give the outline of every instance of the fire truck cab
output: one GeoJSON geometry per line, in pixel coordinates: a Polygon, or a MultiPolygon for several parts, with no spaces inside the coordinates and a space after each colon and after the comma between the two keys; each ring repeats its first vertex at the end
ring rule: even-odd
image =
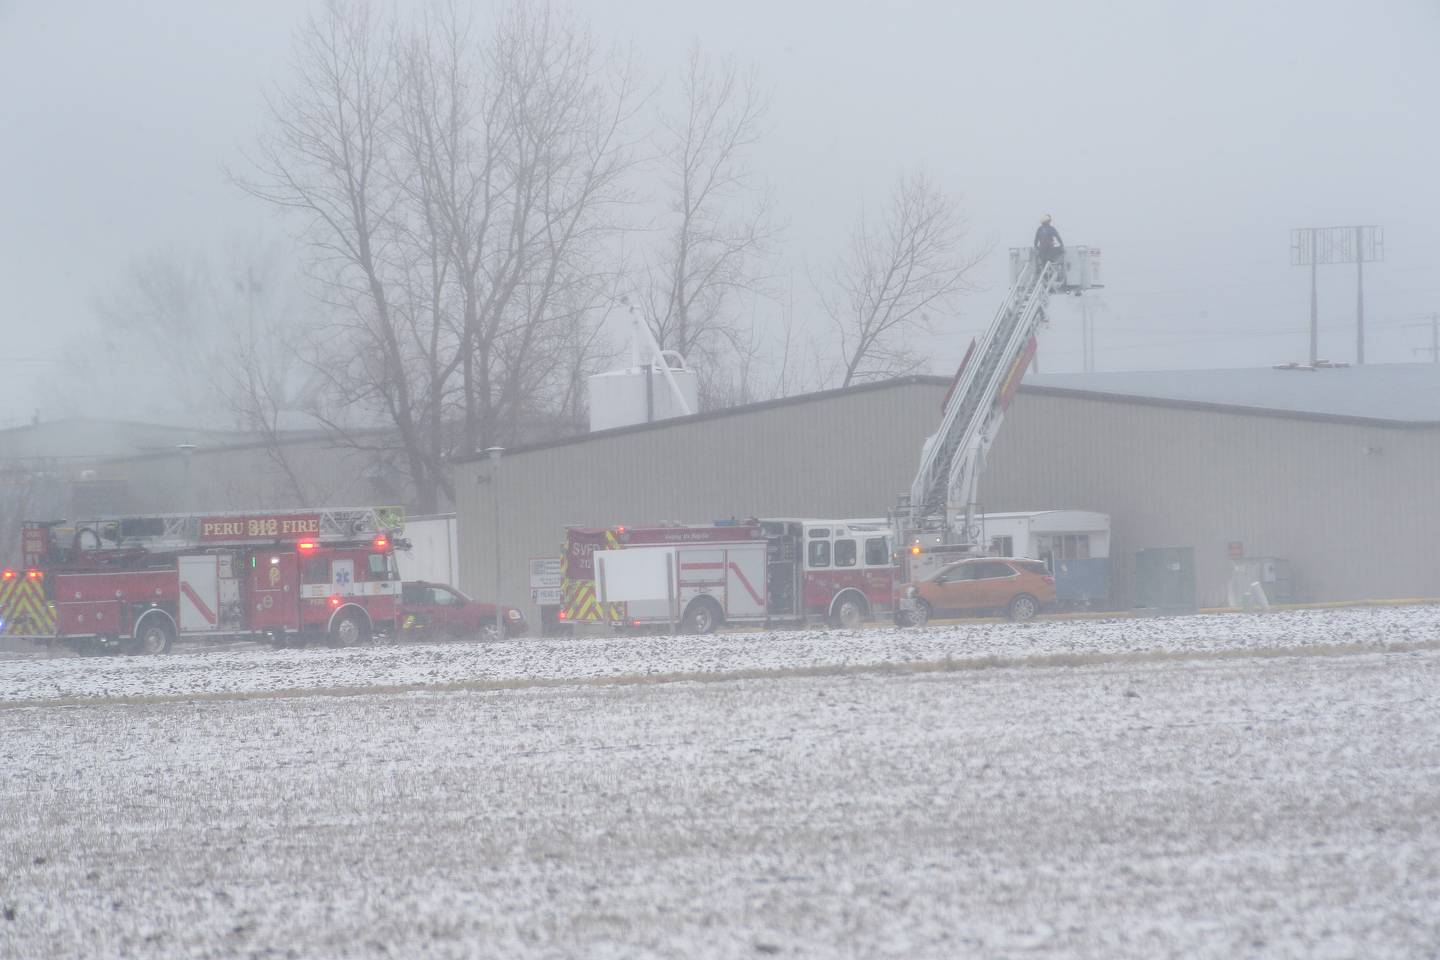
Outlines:
{"type": "Polygon", "coordinates": [[[893,535],[884,520],[767,519],[760,522],[771,548],[766,581],[772,620],[822,620],[840,628],[855,629],[864,620],[890,612],[894,582],[893,535]]]}

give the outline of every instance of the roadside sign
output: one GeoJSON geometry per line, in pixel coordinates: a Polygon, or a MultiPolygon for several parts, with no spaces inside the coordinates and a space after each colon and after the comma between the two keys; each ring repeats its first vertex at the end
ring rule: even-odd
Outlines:
{"type": "Polygon", "coordinates": [[[558,592],[562,583],[561,561],[559,557],[529,558],[529,585],[533,591],[543,589],[552,589],[558,592]]]}
{"type": "Polygon", "coordinates": [[[531,592],[532,602],[538,605],[559,605],[561,602],[561,587],[555,587],[531,588],[531,592]]]}

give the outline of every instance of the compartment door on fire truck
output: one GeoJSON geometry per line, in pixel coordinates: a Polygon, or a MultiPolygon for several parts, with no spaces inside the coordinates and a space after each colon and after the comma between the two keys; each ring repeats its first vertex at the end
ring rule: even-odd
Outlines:
{"type": "Polygon", "coordinates": [[[179,596],[178,600],[179,628],[182,633],[212,631],[218,629],[220,604],[219,558],[212,554],[196,556],[182,556],[178,558],[179,596]]]}
{"type": "Polygon", "coordinates": [[[682,603],[687,604],[697,593],[705,593],[720,601],[726,618],[757,618],[765,615],[766,549],[764,540],[751,543],[726,544],[722,549],[685,547],[680,556],[680,582],[682,603]]]}
{"type": "Polygon", "coordinates": [[[295,553],[275,552],[256,552],[252,557],[252,579],[249,599],[250,609],[250,627],[255,630],[299,630],[299,612],[297,559],[295,553]]]}

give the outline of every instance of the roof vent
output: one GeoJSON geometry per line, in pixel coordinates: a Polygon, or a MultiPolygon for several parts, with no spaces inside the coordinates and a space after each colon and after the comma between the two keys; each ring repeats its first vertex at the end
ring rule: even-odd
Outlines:
{"type": "Polygon", "coordinates": [[[1332,361],[1318,358],[1313,365],[1296,362],[1291,362],[1271,365],[1274,370],[1294,370],[1312,372],[1322,369],[1342,369],[1351,367],[1350,362],[1340,361],[1332,361]]]}

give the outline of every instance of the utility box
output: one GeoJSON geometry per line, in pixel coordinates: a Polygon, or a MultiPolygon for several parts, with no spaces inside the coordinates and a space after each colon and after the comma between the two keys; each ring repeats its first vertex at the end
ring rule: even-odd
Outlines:
{"type": "Polygon", "coordinates": [[[696,372],[667,356],[669,378],[658,366],[650,365],[610,371],[588,377],[590,425],[591,432],[663,420],[691,414],[698,410],[698,377],[696,372]],[[671,386],[672,378],[679,394],[671,386]]]}
{"type": "Polygon", "coordinates": [[[1289,603],[1295,598],[1289,560],[1283,558],[1267,557],[1244,557],[1233,561],[1233,580],[1242,588],[1247,588],[1254,583],[1260,583],[1269,602],[1289,603]]]}
{"type": "Polygon", "coordinates": [[[1193,547],[1172,547],[1168,548],[1152,548],[1139,551],[1135,557],[1135,602],[1137,607],[1155,610],[1166,613],[1183,613],[1196,611],[1196,585],[1193,547]]]}

